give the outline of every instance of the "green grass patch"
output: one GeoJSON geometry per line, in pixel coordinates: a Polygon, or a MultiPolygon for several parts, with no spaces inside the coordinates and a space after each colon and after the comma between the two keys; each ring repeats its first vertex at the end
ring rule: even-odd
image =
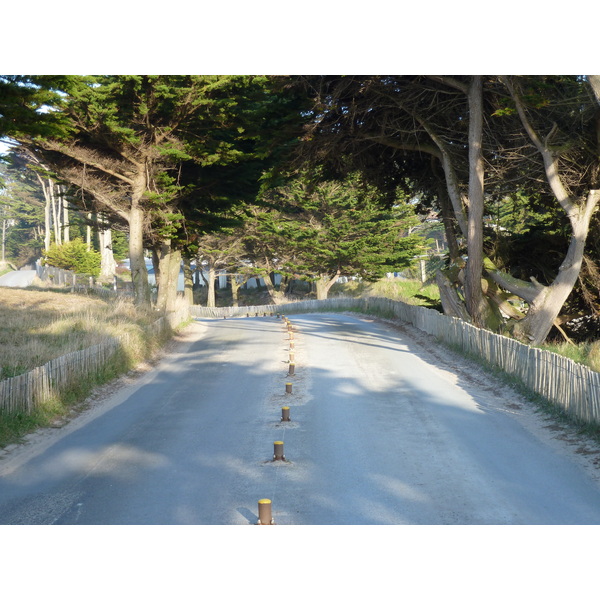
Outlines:
{"type": "Polygon", "coordinates": [[[540,349],[550,351],[572,360],[577,363],[582,364],[595,371],[600,371],[600,341],[575,344],[567,343],[567,342],[556,344],[543,344],[539,346],[540,349]]]}
{"type": "Polygon", "coordinates": [[[330,297],[340,296],[357,298],[373,296],[383,297],[413,305],[423,306],[441,311],[441,304],[438,286],[430,283],[423,283],[419,280],[395,278],[384,278],[376,282],[352,281],[341,284],[334,284],[330,292],[330,297]]]}

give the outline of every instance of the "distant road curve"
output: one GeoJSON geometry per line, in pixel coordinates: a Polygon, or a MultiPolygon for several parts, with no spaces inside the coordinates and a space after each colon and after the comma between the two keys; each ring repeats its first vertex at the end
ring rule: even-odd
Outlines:
{"type": "Polygon", "coordinates": [[[0,277],[0,287],[14,287],[23,288],[31,285],[36,275],[36,269],[32,269],[30,270],[23,270],[10,272],[0,277]]]}

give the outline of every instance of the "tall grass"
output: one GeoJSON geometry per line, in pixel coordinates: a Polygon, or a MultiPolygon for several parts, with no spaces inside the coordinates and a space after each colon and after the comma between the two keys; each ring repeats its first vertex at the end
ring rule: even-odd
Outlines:
{"type": "Polygon", "coordinates": [[[0,288],[0,380],[25,373],[60,356],[98,344],[110,339],[123,338],[125,351],[129,354],[132,361],[151,355],[161,343],[147,333],[147,326],[158,318],[153,311],[141,311],[128,299],[113,299],[109,301],[98,298],[46,291],[27,291],[10,288],[0,288]]]}

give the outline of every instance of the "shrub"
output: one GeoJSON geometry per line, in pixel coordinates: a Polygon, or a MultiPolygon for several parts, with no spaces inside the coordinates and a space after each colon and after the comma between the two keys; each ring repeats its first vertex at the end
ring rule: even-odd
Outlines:
{"type": "Polygon", "coordinates": [[[101,257],[99,252],[92,250],[88,251],[87,246],[83,241],[79,239],[74,240],[60,245],[53,244],[45,254],[45,260],[46,264],[62,269],[69,270],[79,274],[88,274],[94,276],[98,276],[100,272],[101,262],[101,257]]]}

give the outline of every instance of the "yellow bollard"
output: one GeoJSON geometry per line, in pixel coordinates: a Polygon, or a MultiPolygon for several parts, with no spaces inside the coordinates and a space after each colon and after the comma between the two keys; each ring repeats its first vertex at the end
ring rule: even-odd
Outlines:
{"type": "Polygon", "coordinates": [[[290,408],[286,406],[287,407],[282,407],[282,412],[281,421],[285,422],[289,422],[291,420],[290,417],[290,408]]]}
{"type": "Polygon", "coordinates": [[[275,461],[280,460],[284,461],[285,460],[284,451],[284,442],[282,441],[277,441],[275,442],[274,443],[274,451],[273,460],[275,461]]]}
{"type": "Polygon", "coordinates": [[[272,517],[272,501],[269,499],[262,499],[258,501],[258,520],[257,524],[262,525],[271,525],[275,524],[275,523],[272,517]]]}

